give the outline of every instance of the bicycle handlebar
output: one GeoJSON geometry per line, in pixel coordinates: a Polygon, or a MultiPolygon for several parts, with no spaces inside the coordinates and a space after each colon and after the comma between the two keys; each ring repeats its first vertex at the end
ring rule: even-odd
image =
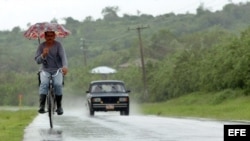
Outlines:
{"type": "Polygon", "coordinates": [[[54,75],[50,75],[53,77],[57,75],[58,75],[59,72],[62,72],[62,68],[59,68],[55,74],[54,75]]]}
{"type": "MultiPolygon", "coordinates": [[[[51,77],[49,76],[53,77],[57,76],[59,72],[62,72],[62,68],[59,68],[56,72],[55,74],[48,76],[51,77]]],[[[43,72],[45,71],[41,71],[42,75],[46,76],[47,75],[43,72]]]]}

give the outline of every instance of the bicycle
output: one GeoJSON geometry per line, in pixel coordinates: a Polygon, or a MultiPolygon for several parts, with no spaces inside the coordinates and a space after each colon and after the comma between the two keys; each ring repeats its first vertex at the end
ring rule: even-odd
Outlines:
{"type": "Polygon", "coordinates": [[[57,76],[60,73],[58,72],[62,72],[61,68],[59,69],[58,69],[56,73],[52,75],[49,76],[49,90],[47,96],[47,110],[49,118],[50,128],[53,128],[53,115],[55,114],[56,104],[54,89],[53,82],[53,77],[57,76]]]}

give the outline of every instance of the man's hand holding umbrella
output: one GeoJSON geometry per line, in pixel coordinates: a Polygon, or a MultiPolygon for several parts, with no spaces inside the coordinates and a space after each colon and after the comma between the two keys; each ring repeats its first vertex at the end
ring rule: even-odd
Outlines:
{"type": "Polygon", "coordinates": [[[47,47],[43,49],[42,57],[43,59],[47,56],[49,52],[49,48],[47,47]]]}

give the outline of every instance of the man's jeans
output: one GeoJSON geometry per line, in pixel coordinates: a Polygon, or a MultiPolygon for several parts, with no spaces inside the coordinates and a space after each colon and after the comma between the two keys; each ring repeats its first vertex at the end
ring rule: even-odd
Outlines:
{"type": "MultiPolygon", "coordinates": [[[[51,73],[43,71],[41,71],[40,74],[41,83],[39,89],[39,94],[46,94],[48,93],[49,85],[49,78],[51,74],[51,73]]],[[[62,95],[63,79],[63,75],[61,71],[55,76],[53,78],[52,76],[54,88],[55,94],[56,95],[62,95]]],[[[52,75],[54,75],[53,73],[52,75]]]]}

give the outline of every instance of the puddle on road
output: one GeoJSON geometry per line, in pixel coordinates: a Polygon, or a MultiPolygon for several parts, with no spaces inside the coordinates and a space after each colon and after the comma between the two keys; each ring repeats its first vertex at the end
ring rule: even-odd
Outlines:
{"type": "Polygon", "coordinates": [[[82,118],[71,116],[64,116],[64,118],[58,118],[57,121],[57,125],[64,131],[63,136],[64,134],[64,139],[67,139],[68,141],[68,137],[73,137],[78,140],[95,138],[104,139],[105,137],[109,137],[114,135],[118,135],[121,134],[109,127],[106,127],[94,122],[91,121],[93,120],[92,118],[82,117],[82,118]]]}
{"type": "Polygon", "coordinates": [[[41,129],[39,132],[42,137],[44,137],[43,140],[44,141],[62,141],[63,137],[62,136],[63,131],[62,130],[54,129],[41,129]]]}
{"type": "Polygon", "coordinates": [[[71,114],[66,114],[63,116],[57,116],[55,119],[55,126],[53,129],[49,128],[48,118],[47,115],[41,115],[37,116],[33,122],[27,127],[25,131],[26,133],[23,141],[72,141],[89,140],[87,141],[94,140],[107,140],[114,139],[123,135],[124,134],[120,132],[112,129],[112,128],[107,125],[102,125],[103,121],[102,122],[103,119],[96,118],[92,118],[85,116],[71,116],[71,114]]]}

